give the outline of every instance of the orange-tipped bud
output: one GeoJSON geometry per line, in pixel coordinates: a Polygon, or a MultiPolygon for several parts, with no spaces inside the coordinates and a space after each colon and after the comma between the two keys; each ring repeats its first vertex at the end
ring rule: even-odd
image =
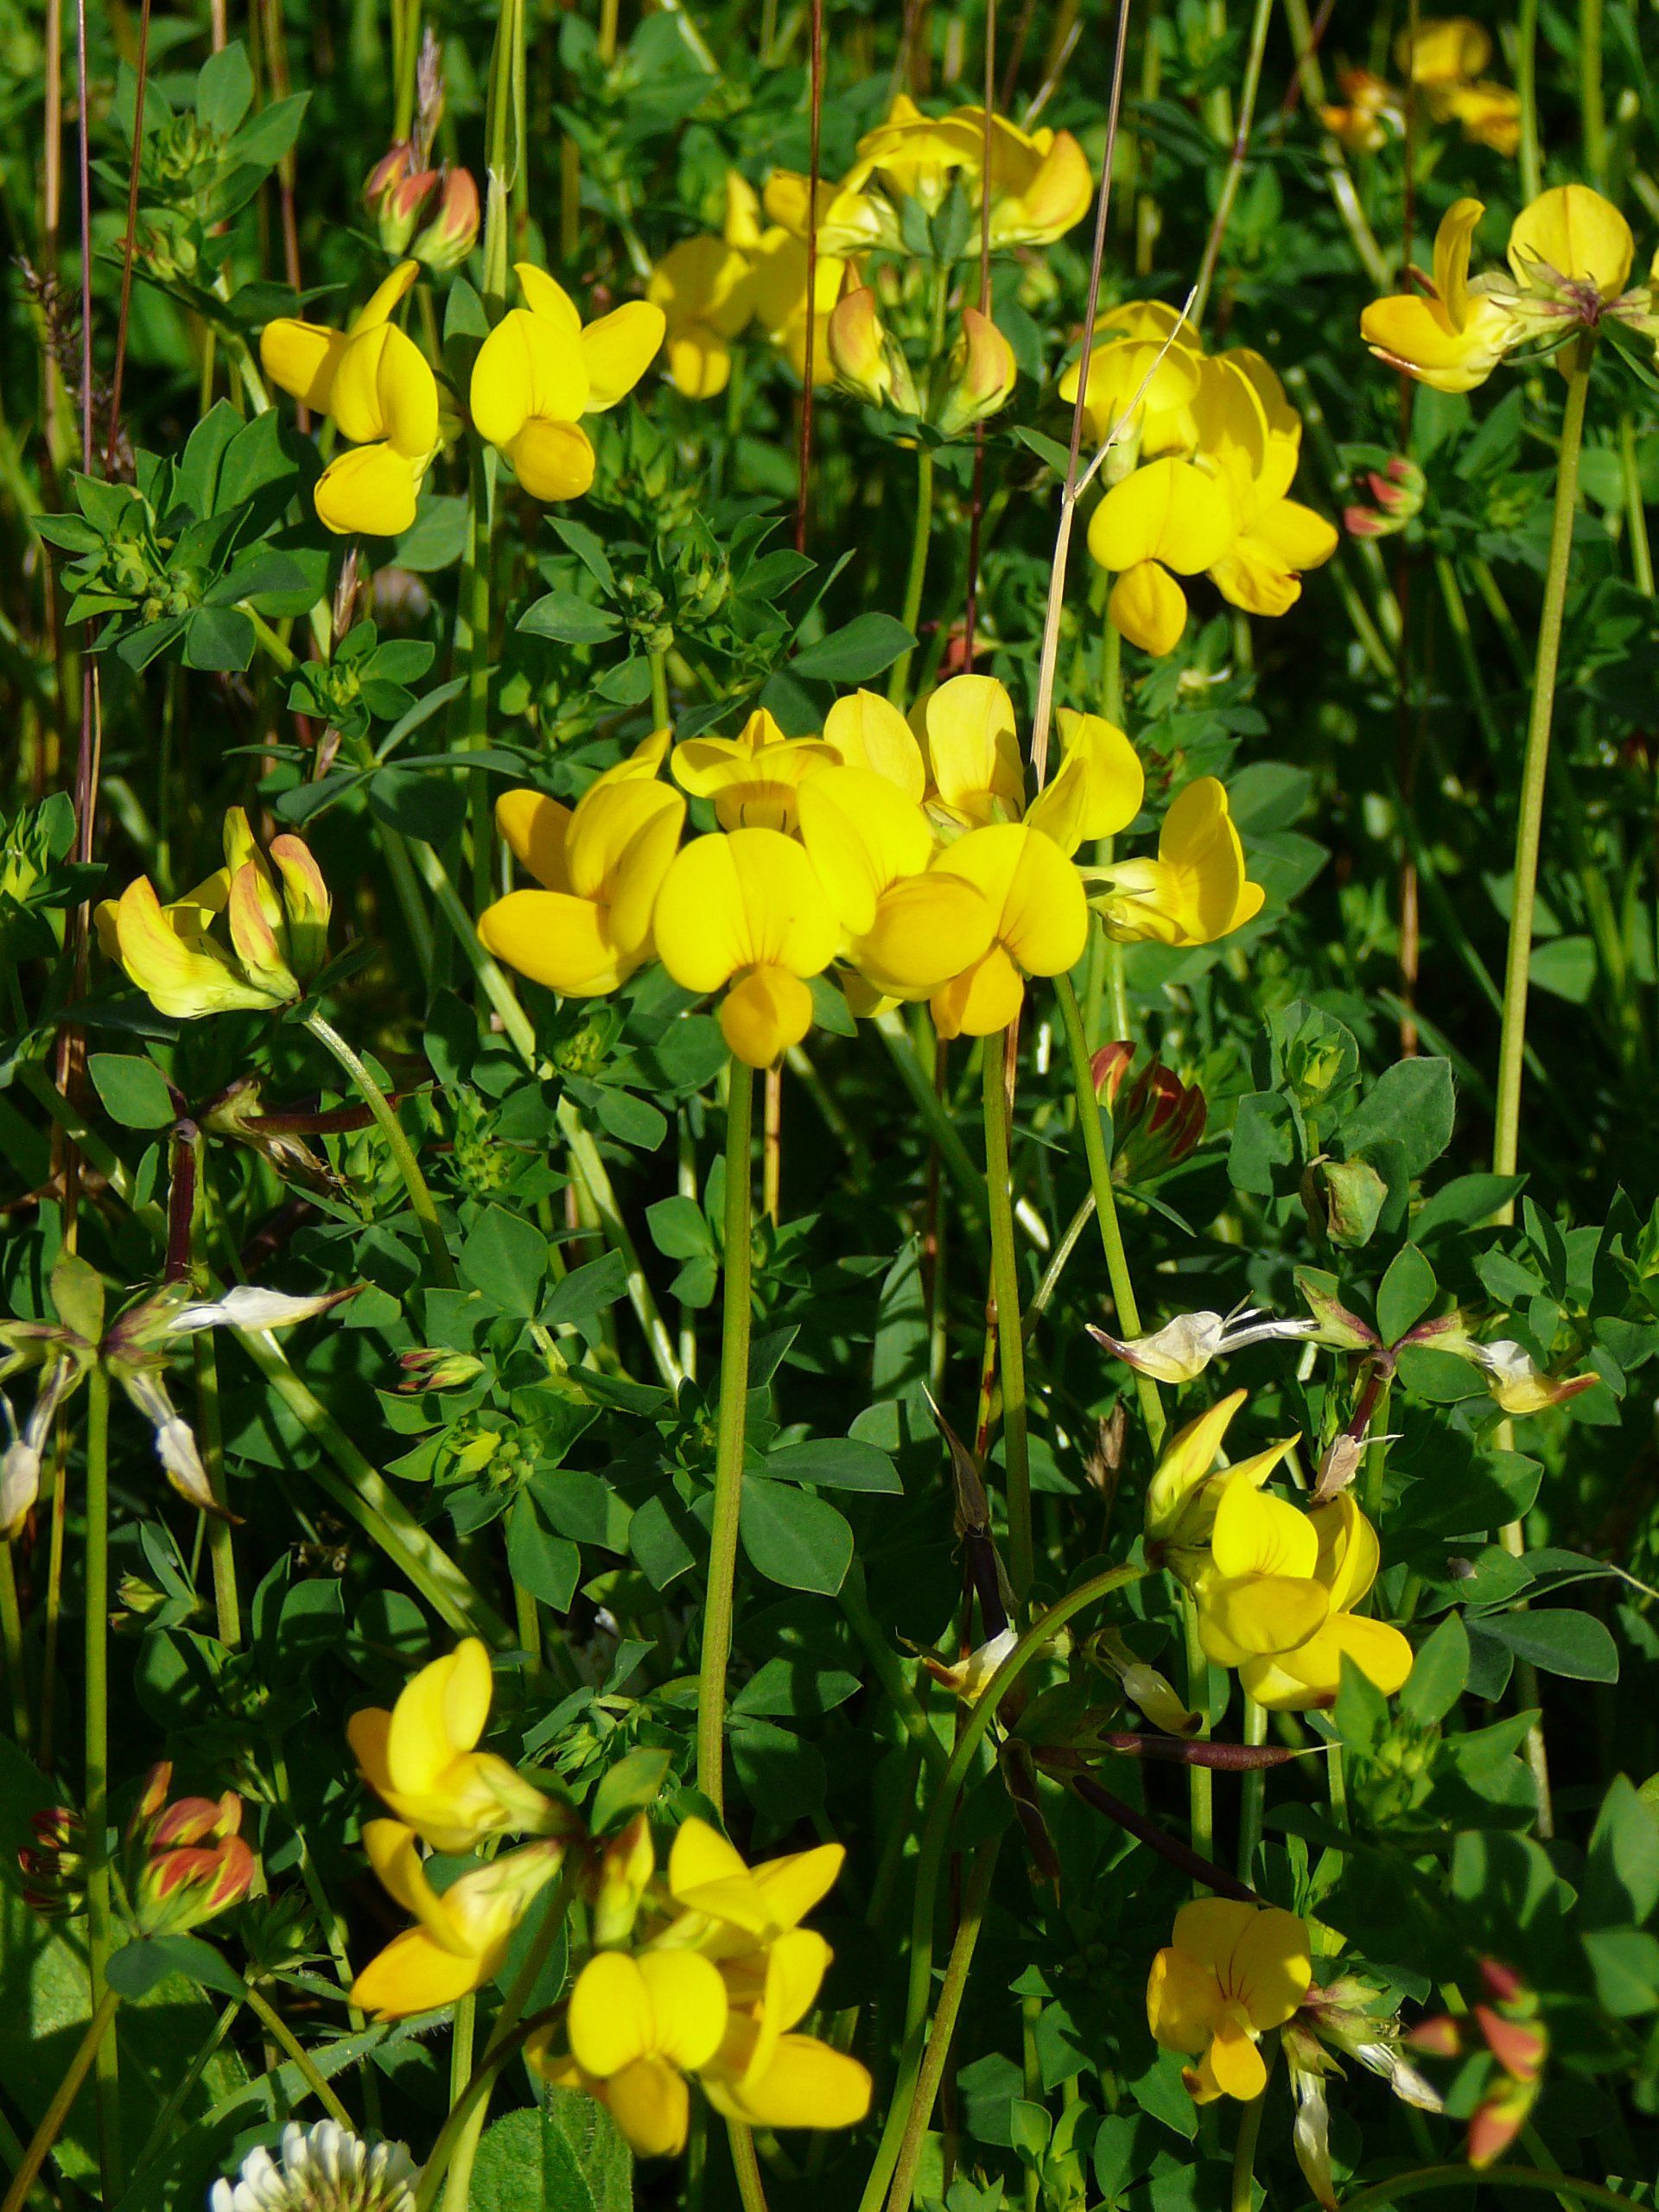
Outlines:
{"type": "Polygon", "coordinates": [[[992,320],[972,307],[963,310],[961,334],[948,363],[945,397],[938,416],[938,426],[946,436],[954,436],[1000,411],[1012,394],[1018,372],[1011,345],[992,320]]]}
{"type": "Polygon", "coordinates": [[[1096,1096],[1112,1109],[1115,1137],[1114,1174],[1122,1182],[1145,1180],[1189,1157],[1202,1139],[1207,1120],[1207,1103],[1200,1086],[1185,1084],[1154,1056],[1131,1083],[1127,1081],[1135,1057],[1135,1046],[1121,1039],[1106,1045],[1093,1056],[1091,1065],[1096,1096]]]}
{"type": "Polygon", "coordinates": [[[1496,2004],[1516,2004],[1529,1995],[1526,1985],[1516,1970],[1501,1961],[1484,1956],[1478,1961],[1478,1967],[1490,1998],[1496,2004]]]}
{"type": "Polygon", "coordinates": [[[138,1934],[181,1933],[217,1916],[247,1895],[258,1867],[255,1854],[240,1834],[243,1802],[234,1792],[225,1792],[217,1801],[197,1796],[166,1801],[172,1768],[166,1762],[152,1769],[127,1830],[129,1866],[126,1887],[138,1934]]]}
{"type": "Polygon", "coordinates": [[[1466,2146],[1469,2164],[1476,2168],[1488,2166],[1503,2156],[1521,2132],[1537,2095],[1537,2083],[1510,2080],[1484,2099],[1470,2120],[1466,2146]]]}
{"type": "Polygon", "coordinates": [[[41,1809],[31,1815],[28,1823],[35,1842],[19,1850],[16,1859],[24,1879],[23,1899],[36,1912],[51,1917],[79,1910],[84,1902],[83,1856],[86,1829],[79,1815],[70,1808],[60,1806],[41,1809]]]}
{"type": "Polygon", "coordinates": [[[1547,2034],[1539,2024],[1507,2019],[1491,2007],[1479,2004],[1472,2008],[1472,2015],[1491,2052],[1505,2071],[1519,2081],[1535,2082],[1541,2074],[1548,2046],[1547,2034]]]}
{"type": "Polygon", "coordinates": [[[868,286],[858,286],[845,293],[830,313],[826,326],[826,345],[838,378],[852,392],[873,404],[888,405],[903,413],[916,414],[920,405],[905,353],[880,322],[875,292],[868,286]]]}
{"type": "Polygon", "coordinates": [[[445,169],[435,206],[425,226],[410,249],[413,257],[435,271],[448,271],[459,266],[471,251],[478,237],[481,217],[480,194],[472,173],[462,167],[445,169]]]}
{"type": "Polygon", "coordinates": [[[1402,2037],[1402,2041],[1413,2050],[1427,2056],[1450,2059],[1459,2056],[1463,2049],[1461,2031],[1457,2020],[1449,2015],[1441,2015],[1420,2022],[1402,2037]]]}
{"type": "Polygon", "coordinates": [[[379,243],[389,254],[400,257],[407,249],[439,181],[436,171],[415,168],[412,147],[401,142],[383,156],[365,181],[364,201],[375,219],[379,243]]]}

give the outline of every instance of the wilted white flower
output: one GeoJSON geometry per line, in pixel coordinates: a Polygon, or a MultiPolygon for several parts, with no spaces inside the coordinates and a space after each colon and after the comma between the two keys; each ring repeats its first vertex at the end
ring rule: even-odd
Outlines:
{"type": "Polygon", "coordinates": [[[117,1374],[130,1401],[151,1424],[156,1453],[173,1487],[192,1504],[222,1519],[226,1516],[224,1507],[215,1499],[192,1430],[175,1409],[158,1375],[145,1368],[120,1368],[117,1374]]]}
{"type": "Polygon", "coordinates": [[[977,1699],[1017,1643],[1017,1634],[1012,1627],[1005,1627],[1000,1633],[970,1652],[963,1660],[950,1666],[924,1654],[924,1663],[933,1678],[969,1703],[977,1699]]]}
{"type": "Polygon", "coordinates": [[[1276,1320],[1263,1318],[1258,1311],[1242,1306],[1225,1316],[1208,1309],[1177,1316],[1156,1332],[1123,1341],[1091,1325],[1089,1333],[1116,1357],[1158,1382],[1176,1384],[1190,1381],[1204,1371],[1214,1357],[1263,1340],[1301,1338],[1315,1333],[1319,1324],[1311,1319],[1276,1320]]]}
{"type": "Polygon", "coordinates": [[[1514,1340],[1498,1339],[1472,1347],[1473,1358],[1487,1376],[1490,1393],[1504,1412],[1517,1416],[1531,1414],[1562,1402],[1591,1388],[1599,1378],[1592,1372],[1557,1379],[1541,1370],[1522,1347],[1514,1340]]]}
{"type": "Polygon", "coordinates": [[[77,1377],[78,1370],[73,1361],[60,1361],[44,1376],[35,1403],[21,1432],[17,1430],[10,1402],[0,1394],[10,1443],[0,1459],[0,1540],[10,1541],[17,1535],[39,1494],[44,1451],[54,1414],[77,1377]]]}
{"type": "Polygon", "coordinates": [[[404,2145],[383,2141],[372,2146],[332,2120],[322,2120],[308,2129],[292,2121],[284,2129],[278,2158],[263,2146],[248,2154],[234,2182],[221,2178],[214,2183],[210,2196],[210,2212],[414,2212],[416,2169],[404,2145]]]}
{"type": "Polygon", "coordinates": [[[290,1326],[324,1312],[353,1292],[336,1290],[312,1295],[295,1295],[252,1285],[234,1286],[216,1300],[194,1302],[182,1307],[168,1319],[165,1331],[168,1335],[188,1334],[212,1328],[272,1329],[290,1326]]]}

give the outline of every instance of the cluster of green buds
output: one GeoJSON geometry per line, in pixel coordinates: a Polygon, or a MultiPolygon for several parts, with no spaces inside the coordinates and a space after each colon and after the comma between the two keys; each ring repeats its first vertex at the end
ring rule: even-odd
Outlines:
{"type": "Polygon", "coordinates": [[[124,1837],[123,1881],[135,1933],[142,1937],[184,1933],[213,1918],[247,1896],[257,1871],[257,1858],[241,1834],[242,1799],[228,1790],[217,1800],[188,1796],[169,1802],[172,1763],[161,1762],[150,1770],[124,1837]]]}
{"type": "Polygon", "coordinates": [[[1470,2164],[1477,2168],[1491,2164],[1508,2149],[1524,2125],[1537,2098],[1548,2052],[1548,2032],[1539,2014],[1538,1999],[1510,1967],[1484,1957],[1477,1962],[1487,1998],[1462,2016],[1442,2015],[1423,2022],[1404,2039],[1414,2051],[1435,2057],[1485,2059],[1484,2079],[1470,2118],[1466,2149],[1470,2164]]]}
{"type": "Polygon", "coordinates": [[[827,320],[825,341],[839,381],[850,392],[871,404],[929,423],[945,439],[957,437],[999,412],[1013,392],[1018,371],[1011,346],[992,319],[975,308],[963,308],[956,340],[948,354],[931,361],[919,381],[900,339],[882,320],[876,290],[865,284],[845,292],[827,320]]]}
{"type": "Polygon", "coordinates": [[[1103,1046],[1091,1058],[1091,1073],[1096,1097],[1112,1115],[1115,1179],[1128,1184],[1146,1181],[1188,1159],[1202,1140],[1207,1120],[1207,1101],[1200,1085],[1183,1082],[1154,1053],[1130,1082],[1136,1049],[1133,1042],[1119,1039],[1103,1046]]]}
{"type": "Polygon", "coordinates": [[[23,1878],[22,1897],[34,1912],[48,1918],[73,1914],[84,1908],[86,1827],[80,1815],[70,1807],[58,1806],[36,1810],[28,1820],[33,1843],[18,1849],[17,1863],[23,1878]]]}
{"type": "Polygon", "coordinates": [[[1402,532],[1422,509],[1427,494],[1427,480],[1422,469],[1403,455],[1389,456],[1380,467],[1366,469],[1363,480],[1374,504],[1369,505],[1357,500],[1344,507],[1344,527],[1351,537],[1373,539],[1402,532]]]}

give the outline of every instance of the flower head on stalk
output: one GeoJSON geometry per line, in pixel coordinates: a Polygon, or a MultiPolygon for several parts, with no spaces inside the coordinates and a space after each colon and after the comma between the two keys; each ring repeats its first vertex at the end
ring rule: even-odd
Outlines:
{"type": "Polygon", "coordinates": [[[1231,818],[1225,788],[1215,777],[1200,777],[1185,785],[1171,805],[1160,827],[1157,855],[1113,862],[1103,868],[1085,868],[1090,904],[1100,915],[1109,936],[1124,942],[1153,941],[1177,948],[1213,943],[1254,919],[1266,899],[1264,888],[1250,880],[1238,831],[1231,818]]]}
{"type": "Polygon", "coordinates": [[[181,899],[163,906],[148,877],[137,878],[117,899],[102,902],[95,917],[100,943],[161,1013],[185,1020],[227,1011],[267,1009],[295,1003],[327,962],[331,895],[308,845],[289,832],[271,839],[268,859],[260,852],[243,809],[232,808],[224,819],[225,865],[181,899]],[[211,933],[221,917],[227,923],[228,945],[211,933]]]}
{"type": "Polygon", "coordinates": [[[514,264],[525,305],[512,309],[485,340],[474,360],[470,385],[470,410],[478,433],[508,459],[523,489],[543,504],[580,498],[593,484],[595,454],[582,419],[614,406],[634,388],[664,340],[664,309],[648,301],[630,301],[585,327],[571,298],[552,276],[530,262],[514,264]]]}
{"type": "Polygon", "coordinates": [[[724,990],[718,1017],[728,1047],[736,1058],[755,1068],[768,1066],[805,1035],[813,1018],[809,980],[826,969],[836,953],[839,934],[834,912],[805,850],[774,828],[740,828],[728,833],[696,838],[681,850],[667,871],[657,899],[654,925],[658,954],[670,975],[684,988],[702,994],[724,990]]]}
{"type": "Polygon", "coordinates": [[[307,2126],[292,2120],[284,2126],[277,2157],[262,2145],[247,2153],[234,2179],[216,2179],[209,2195],[209,2212],[414,2212],[416,2170],[404,2145],[384,2140],[372,2145],[329,2118],[307,2126]]]}
{"type": "Polygon", "coordinates": [[[419,263],[409,258],[388,276],[345,332],[293,317],[278,319],[265,326],[260,343],[261,363],[270,379],[315,412],[327,415],[353,448],[332,461],[317,484],[315,497],[317,517],[334,533],[395,536],[412,525],[420,487],[442,438],[436,378],[418,348],[391,319],[419,277],[419,263]]]}
{"type": "Polygon", "coordinates": [[[1225,2094],[1248,2103],[1262,2093],[1268,2072],[1258,2046],[1262,2034],[1287,2022],[1300,2005],[1313,1974],[1306,1924],[1288,1911],[1218,1898],[1205,1898],[1183,1907],[1175,1918],[1172,1942],[1154,1960],[1147,1993],[1147,2019],[1159,2045],[1196,2062],[1183,2069],[1183,2081],[1196,2102],[1208,2102],[1225,2094]]]}

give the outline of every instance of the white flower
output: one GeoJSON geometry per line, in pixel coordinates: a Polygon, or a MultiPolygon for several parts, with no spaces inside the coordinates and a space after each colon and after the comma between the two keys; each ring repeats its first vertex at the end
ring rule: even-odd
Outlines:
{"type": "Polygon", "coordinates": [[[404,2145],[383,2141],[373,2147],[330,2119],[306,2128],[292,2121],[283,2130],[279,2159],[262,2146],[245,2158],[236,2180],[216,2180],[210,2194],[210,2212],[413,2212],[416,2170],[404,2145]]]}
{"type": "Polygon", "coordinates": [[[192,1504],[222,1519],[226,1517],[225,1510],[215,1498],[192,1430],[176,1411],[159,1376],[147,1369],[118,1370],[119,1378],[131,1402],[151,1424],[156,1453],[173,1487],[192,1504]]]}
{"type": "Polygon", "coordinates": [[[54,1416],[76,1376],[73,1363],[60,1361],[44,1377],[34,1405],[21,1433],[17,1430],[10,1402],[0,1393],[0,1402],[10,1441],[0,1459],[0,1541],[10,1541],[21,1529],[39,1493],[43,1455],[54,1416]]]}
{"type": "Polygon", "coordinates": [[[924,1664],[934,1679],[969,1703],[978,1698],[1017,1643],[1017,1635],[1013,1627],[1005,1627],[1000,1633],[970,1652],[966,1658],[949,1666],[924,1654],[924,1664]]]}
{"type": "Polygon", "coordinates": [[[165,1326],[168,1335],[187,1334],[219,1327],[264,1330],[289,1326],[322,1313],[349,1293],[336,1291],[306,1296],[294,1295],[252,1285],[240,1285],[229,1289],[218,1300],[189,1303],[171,1317],[165,1326]]]}
{"type": "Polygon", "coordinates": [[[1214,1311],[1203,1310],[1175,1317],[1157,1332],[1122,1341],[1093,1325],[1088,1332],[1114,1356],[1159,1382],[1179,1385],[1197,1377],[1217,1357],[1261,1341],[1305,1338],[1315,1332],[1319,1324],[1311,1319],[1280,1320],[1263,1319],[1256,1310],[1240,1306],[1226,1317],[1214,1311]]]}

